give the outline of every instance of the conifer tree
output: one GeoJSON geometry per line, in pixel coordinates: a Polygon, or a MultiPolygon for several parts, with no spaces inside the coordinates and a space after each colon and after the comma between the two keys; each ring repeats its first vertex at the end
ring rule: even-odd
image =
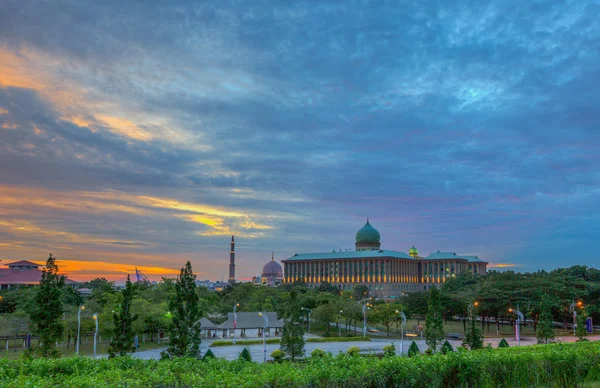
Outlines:
{"type": "Polygon", "coordinates": [[[550,342],[554,339],[554,334],[552,322],[553,320],[551,309],[551,305],[549,300],[547,296],[543,296],[540,306],[540,315],[538,324],[537,329],[537,342],[541,344],[543,343],[546,344],[550,342]]]}
{"type": "Polygon", "coordinates": [[[286,314],[288,318],[284,324],[283,331],[280,343],[280,349],[284,352],[289,355],[292,361],[299,357],[302,357],[305,353],[304,347],[305,343],[303,336],[304,332],[303,328],[299,321],[300,315],[300,310],[296,291],[291,291],[290,298],[286,314]]]}
{"type": "Polygon", "coordinates": [[[499,348],[506,348],[510,347],[508,343],[505,338],[501,338],[503,339],[499,342],[498,347],[499,348]]]}
{"type": "Polygon", "coordinates": [[[444,354],[446,354],[450,352],[453,352],[453,348],[451,344],[447,341],[445,341],[442,346],[441,351],[444,354]]]}
{"type": "Polygon", "coordinates": [[[201,316],[201,312],[199,304],[199,297],[196,291],[196,277],[193,273],[190,262],[188,261],[178,277],[175,284],[175,293],[171,299],[169,305],[172,316],[172,321],[169,330],[170,340],[170,344],[167,351],[170,357],[192,357],[196,358],[200,357],[201,329],[200,322],[201,316]]]}
{"type": "Polygon", "coordinates": [[[128,275],[125,287],[122,291],[122,303],[113,313],[113,321],[114,325],[113,334],[113,338],[108,348],[109,358],[113,358],[117,356],[124,356],[129,352],[135,352],[134,342],[133,323],[137,318],[137,314],[132,316],[131,311],[132,302],[135,292],[134,286],[130,280],[130,276],[128,275]]]}
{"type": "Polygon", "coordinates": [[[426,343],[434,354],[444,339],[443,320],[442,314],[443,310],[440,297],[440,292],[436,287],[432,287],[429,294],[428,311],[426,318],[426,329],[425,327],[426,343]]]}
{"type": "Polygon", "coordinates": [[[578,314],[576,318],[576,324],[577,322],[576,330],[576,334],[578,338],[577,342],[582,341],[587,341],[589,340],[585,337],[588,335],[587,331],[586,322],[587,318],[583,310],[581,310],[578,314]]]}
{"type": "Polygon", "coordinates": [[[63,304],[61,300],[63,290],[65,282],[65,277],[58,274],[58,268],[55,262],[55,258],[50,254],[45,266],[42,271],[42,275],[39,288],[36,289],[30,316],[34,334],[38,335],[40,344],[36,350],[39,355],[43,357],[60,357],[60,352],[56,347],[56,342],[62,338],[64,328],[61,321],[63,312],[63,304]]]}
{"type": "Polygon", "coordinates": [[[415,341],[412,341],[407,354],[410,357],[416,356],[421,354],[419,349],[418,346],[415,341]]]}
{"type": "Polygon", "coordinates": [[[252,358],[250,353],[248,349],[246,348],[244,348],[240,354],[238,358],[238,359],[243,361],[252,362],[252,358]]]}
{"type": "Polygon", "coordinates": [[[465,337],[462,344],[468,346],[472,350],[479,349],[483,349],[483,333],[481,329],[477,324],[474,314],[474,308],[471,308],[470,311],[469,320],[465,337]]]}

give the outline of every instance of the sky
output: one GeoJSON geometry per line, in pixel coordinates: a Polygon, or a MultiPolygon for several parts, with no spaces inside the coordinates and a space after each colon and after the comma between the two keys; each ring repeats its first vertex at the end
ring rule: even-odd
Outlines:
{"type": "Polygon", "coordinates": [[[243,280],[259,274],[273,252],[278,261],[299,253],[352,249],[356,231],[369,219],[382,235],[382,248],[407,252],[414,244],[422,256],[439,250],[480,256],[490,267],[529,271],[576,265],[599,266],[600,252],[600,5],[599,1],[346,1],[342,2],[234,1],[56,1],[2,0],[0,8],[0,265],[23,259],[43,263],[51,252],[69,278],[83,280],[101,276],[118,281],[138,267],[152,279],[175,276],[188,259],[199,279],[227,279],[230,235],[236,235],[236,278],[243,280]]]}

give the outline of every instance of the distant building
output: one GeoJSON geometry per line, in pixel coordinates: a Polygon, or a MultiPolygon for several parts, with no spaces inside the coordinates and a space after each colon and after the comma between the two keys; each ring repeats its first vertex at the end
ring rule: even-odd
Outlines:
{"type": "Polygon", "coordinates": [[[258,284],[274,287],[281,285],[283,282],[283,269],[281,265],[274,260],[274,253],[272,253],[271,261],[267,262],[264,266],[262,272],[260,276],[255,276],[252,278],[252,282],[258,284]]]}
{"type": "Polygon", "coordinates": [[[297,254],[283,261],[285,272],[284,283],[291,283],[301,279],[311,288],[315,288],[322,282],[328,282],[336,286],[341,290],[351,290],[354,286],[361,285],[367,286],[371,295],[378,297],[393,298],[400,296],[404,292],[421,291],[440,286],[449,278],[454,277],[461,272],[468,271],[474,274],[486,274],[487,262],[480,260],[477,256],[459,255],[453,252],[436,252],[424,257],[419,256],[418,251],[414,246],[406,253],[380,249],[380,233],[368,221],[356,234],[355,251],[297,254]]]}
{"type": "Polygon", "coordinates": [[[228,282],[220,281],[213,282],[209,280],[196,280],[196,285],[199,286],[205,287],[210,291],[221,291],[229,284],[228,282]]]}
{"type": "MultiPolygon", "coordinates": [[[[26,286],[39,285],[42,275],[42,271],[39,269],[40,265],[29,261],[24,260],[7,264],[6,263],[7,269],[0,269],[0,289],[5,289],[16,288],[22,286],[26,286]]],[[[79,287],[79,282],[74,281],[65,277],[65,284],[75,289],[79,287]]]]}

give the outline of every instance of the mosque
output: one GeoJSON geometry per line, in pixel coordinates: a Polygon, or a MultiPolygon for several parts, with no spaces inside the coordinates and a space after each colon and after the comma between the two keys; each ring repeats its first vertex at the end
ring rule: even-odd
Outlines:
{"type": "MultiPolygon", "coordinates": [[[[323,282],[328,282],[336,286],[341,290],[350,290],[356,285],[367,285],[371,296],[386,298],[393,298],[401,296],[405,292],[425,291],[433,287],[440,287],[447,280],[466,270],[476,275],[487,273],[487,263],[472,255],[458,255],[454,252],[435,252],[423,257],[414,246],[406,253],[381,249],[380,234],[368,221],[356,234],[355,251],[297,254],[283,261],[284,267],[283,283],[290,283],[303,279],[309,288],[316,288],[323,282]]],[[[271,267],[267,268],[271,263],[279,265],[273,260],[263,268],[271,274],[271,267]]]]}
{"type": "Polygon", "coordinates": [[[272,253],[272,257],[270,261],[264,265],[262,272],[260,277],[253,277],[252,282],[272,287],[280,286],[283,282],[283,271],[282,267],[279,263],[275,261],[274,257],[274,253],[272,253]]]}

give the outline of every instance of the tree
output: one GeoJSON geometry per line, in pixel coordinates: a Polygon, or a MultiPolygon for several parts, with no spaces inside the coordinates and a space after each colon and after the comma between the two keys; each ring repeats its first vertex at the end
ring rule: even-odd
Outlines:
{"type": "Polygon", "coordinates": [[[365,285],[358,285],[353,288],[353,296],[356,300],[360,300],[368,297],[369,295],[369,291],[367,286],[365,285]]]}
{"type": "Polygon", "coordinates": [[[175,295],[171,298],[169,307],[172,315],[172,322],[169,329],[170,339],[170,344],[166,353],[173,357],[181,357],[185,356],[198,358],[200,356],[201,330],[200,324],[201,312],[199,308],[199,297],[196,291],[196,287],[195,283],[196,277],[193,273],[191,265],[188,260],[186,264],[182,269],[175,284],[175,295]]]}
{"type": "Polygon", "coordinates": [[[215,356],[211,349],[208,349],[207,351],[202,358],[202,361],[208,361],[210,359],[214,359],[215,357],[215,356]]]}
{"type": "Polygon", "coordinates": [[[305,343],[303,336],[303,327],[297,322],[287,321],[283,327],[283,331],[280,342],[280,347],[282,351],[289,355],[292,361],[299,357],[302,357],[305,353],[304,347],[305,343]]]}
{"type": "Polygon", "coordinates": [[[390,328],[393,323],[395,318],[398,314],[396,313],[396,309],[394,305],[386,303],[380,304],[375,305],[372,315],[371,314],[373,321],[381,324],[386,327],[387,331],[387,336],[391,335],[390,334],[390,328]]]}
{"type": "Polygon", "coordinates": [[[329,336],[330,330],[330,323],[336,319],[337,313],[335,307],[333,303],[326,303],[316,308],[313,313],[313,318],[318,322],[326,326],[326,331],[325,336],[329,336]]]}
{"type": "Polygon", "coordinates": [[[465,333],[465,337],[462,344],[468,346],[472,350],[479,349],[483,349],[483,333],[477,324],[474,315],[474,307],[470,309],[469,320],[467,330],[465,333]]]}
{"type": "Polygon", "coordinates": [[[425,327],[426,343],[434,354],[444,339],[443,320],[443,311],[440,298],[440,291],[435,287],[431,288],[428,303],[428,312],[426,318],[426,327],[425,327]]]}
{"type": "Polygon", "coordinates": [[[412,341],[407,354],[408,354],[409,357],[420,355],[420,351],[415,341],[412,341]]]}
{"type": "Polygon", "coordinates": [[[43,357],[60,357],[60,351],[56,348],[56,344],[62,337],[64,329],[61,319],[63,312],[63,304],[61,299],[65,281],[65,277],[58,274],[58,268],[55,262],[55,258],[50,254],[42,273],[40,284],[36,291],[30,316],[34,334],[38,335],[40,344],[36,350],[37,353],[43,357]]]}
{"type": "Polygon", "coordinates": [[[109,358],[113,358],[117,356],[125,356],[129,352],[135,352],[134,341],[133,322],[137,319],[137,315],[132,315],[131,308],[132,303],[135,292],[133,285],[130,280],[130,276],[128,275],[125,287],[122,291],[122,303],[113,313],[113,321],[114,325],[113,338],[108,348],[109,358]]]}
{"type": "Polygon", "coordinates": [[[248,349],[246,348],[244,348],[240,354],[239,356],[239,360],[250,362],[252,362],[252,358],[250,353],[248,349]]]}
{"type": "Polygon", "coordinates": [[[544,343],[546,344],[554,339],[553,323],[553,319],[551,309],[551,305],[549,300],[546,294],[542,299],[540,306],[540,315],[539,322],[537,328],[537,340],[540,344],[544,343]]]}
{"type": "Polygon", "coordinates": [[[577,342],[578,341],[587,341],[586,337],[588,333],[587,332],[586,323],[587,317],[583,310],[581,310],[578,314],[576,318],[576,324],[577,322],[576,330],[576,334],[578,338],[577,342]]]}
{"type": "Polygon", "coordinates": [[[441,349],[442,354],[446,354],[450,352],[453,352],[453,348],[451,344],[447,341],[445,341],[442,346],[441,349]]]}
{"type": "Polygon", "coordinates": [[[510,347],[508,343],[505,338],[501,338],[503,339],[499,342],[498,347],[499,348],[506,348],[510,347]]]}

